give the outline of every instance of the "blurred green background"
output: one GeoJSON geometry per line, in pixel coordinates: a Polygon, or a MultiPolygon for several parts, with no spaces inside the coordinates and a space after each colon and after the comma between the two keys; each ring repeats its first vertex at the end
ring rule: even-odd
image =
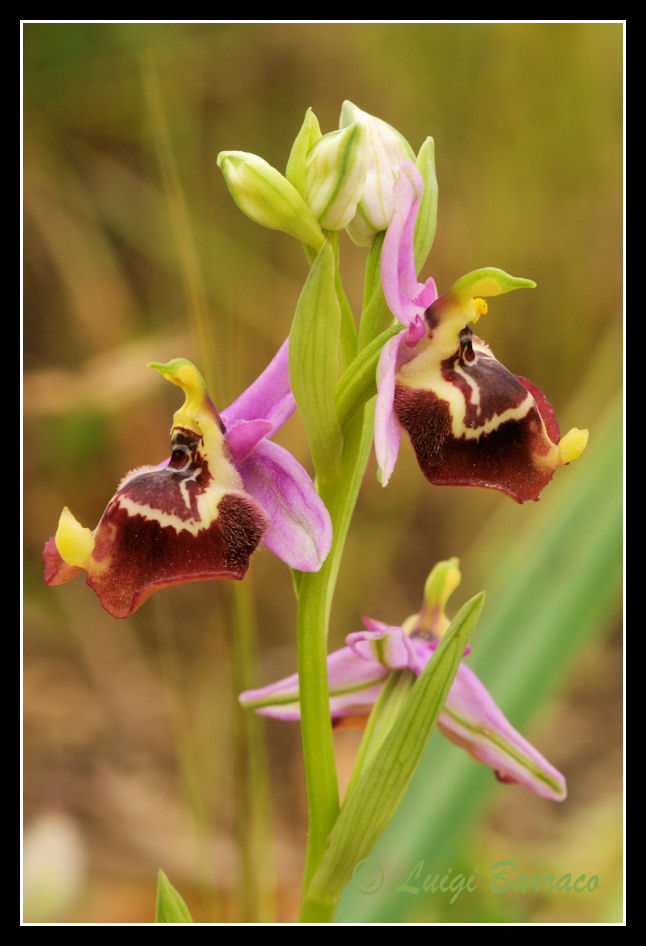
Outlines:
{"type": "MultiPolygon", "coordinates": [[[[576,464],[559,472],[539,503],[520,507],[493,491],[432,488],[421,476],[407,442],[387,490],[378,485],[372,459],[349,540],[333,614],[331,648],[338,647],[365,614],[397,624],[418,608],[423,581],[437,559],[459,555],[464,576],[454,606],[484,587],[489,594],[470,660],[510,718],[568,778],[569,799],[558,806],[494,781],[490,773],[437,735],[393,827],[376,849],[385,884],[372,898],[349,886],[338,913],[341,920],[472,922],[618,922],[621,918],[621,698],[622,70],[622,24],[408,24],[28,23],[23,26],[24,126],[24,722],[25,920],[110,923],[151,921],[159,866],[181,891],[198,921],[295,919],[304,846],[305,810],[298,726],[271,722],[266,726],[271,807],[249,821],[249,777],[263,783],[263,757],[250,769],[236,697],[235,630],[251,602],[259,645],[254,682],[261,685],[295,670],[294,600],[288,570],[265,549],[255,553],[243,594],[226,582],[167,588],[124,622],[110,618],[81,578],[57,589],[43,587],[40,554],[64,504],[92,529],[124,472],[167,456],[169,422],[179,395],[145,364],[184,355],[200,365],[216,403],[224,407],[259,373],[285,337],[307,269],[302,249],[289,237],[256,227],[234,206],[215,162],[219,150],[254,151],[282,170],[308,105],[326,132],[335,129],[344,98],[398,127],[416,151],[427,135],[435,137],[439,193],[438,230],[423,276],[434,275],[440,293],[467,271],[489,264],[537,281],[538,289],[495,299],[479,329],[502,362],[546,391],[562,426],[590,427],[590,447],[576,464]],[[485,887],[451,905],[445,896],[399,896],[394,890],[421,859],[426,873],[471,872],[503,859],[517,861],[519,873],[599,875],[595,893],[492,894],[485,887]]],[[[359,311],[365,253],[341,237],[346,293],[359,311]]],[[[348,778],[359,734],[341,731],[336,737],[341,781],[348,778]]],[[[278,439],[307,464],[304,431],[293,417],[278,439]]]]}

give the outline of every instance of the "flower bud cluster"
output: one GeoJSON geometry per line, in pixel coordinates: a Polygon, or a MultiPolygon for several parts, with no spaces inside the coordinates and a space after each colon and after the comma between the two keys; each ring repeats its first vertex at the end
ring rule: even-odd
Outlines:
{"type": "MultiPolygon", "coordinates": [[[[294,142],[284,175],[255,154],[238,151],[221,151],[217,160],[233,198],[246,215],[261,225],[286,232],[318,251],[324,239],[324,231],[346,230],[353,242],[360,246],[370,246],[376,235],[388,229],[394,210],[394,187],[401,165],[410,160],[416,161],[430,192],[435,179],[432,138],[425,141],[417,157],[404,137],[390,125],[346,101],[342,106],[339,130],[322,134],[316,117],[310,108],[294,142]]],[[[427,224],[434,232],[435,206],[432,200],[427,224]]]]}

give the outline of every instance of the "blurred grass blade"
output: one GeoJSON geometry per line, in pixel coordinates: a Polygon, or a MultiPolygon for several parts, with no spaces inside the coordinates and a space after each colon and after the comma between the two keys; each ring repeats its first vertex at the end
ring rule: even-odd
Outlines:
{"type": "MultiPolygon", "coordinates": [[[[276,879],[274,875],[274,862],[269,769],[264,718],[254,713],[248,713],[238,708],[234,731],[238,853],[239,861],[237,898],[240,908],[243,922],[273,922],[276,914],[276,879]]],[[[251,578],[248,574],[245,582],[231,582],[233,667],[235,691],[239,693],[258,685],[258,633],[251,578]]]]}
{"type": "Polygon", "coordinates": [[[195,338],[195,350],[199,353],[202,371],[211,395],[217,396],[216,380],[217,376],[213,362],[215,342],[196,244],[186,196],[176,159],[165,113],[157,75],[150,57],[146,55],[142,63],[142,74],[145,98],[150,118],[153,140],[158,159],[168,205],[171,227],[175,239],[178,258],[178,270],[182,280],[189,319],[195,338]]]}
{"type": "Polygon", "coordinates": [[[193,921],[189,911],[183,899],[170,882],[164,872],[160,869],[158,873],[158,878],[155,923],[192,923],[193,921]]]}

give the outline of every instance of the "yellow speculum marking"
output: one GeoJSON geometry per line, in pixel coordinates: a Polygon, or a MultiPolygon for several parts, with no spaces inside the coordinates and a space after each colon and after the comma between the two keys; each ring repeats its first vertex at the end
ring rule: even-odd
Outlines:
{"type": "MultiPolygon", "coordinates": [[[[119,505],[131,516],[140,516],[146,520],[157,522],[161,528],[171,527],[177,532],[185,531],[194,536],[209,528],[218,517],[218,504],[225,495],[231,495],[232,491],[219,488],[213,484],[207,492],[197,498],[197,517],[183,520],[174,514],[167,512],[144,503],[139,503],[124,495],[118,497],[119,505]]],[[[243,496],[243,491],[234,491],[243,496]]]]}
{"type": "MultiPolygon", "coordinates": [[[[426,339],[420,343],[420,347],[424,345],[419,355],[410,362],[402,366],[398,374],[398,381],[413,389],[432,391],[448,405],[451,419],[451,430],[455,438],[477,439],[491,432],[507,421],[523,419],[534,402],[529,391],[519,405],[511,407],[473,428],[465,426],[467,403],[463,392],[454,384],[442,377],[441,366],[442,360],[456,350],[455,335],[450,327],[441,324],[432,339],[426,339]]],[[[476,406],[480,404],[480,394],[478,386],[468,374],[460,372],[471,389],[471,403],[476,406]]]]}

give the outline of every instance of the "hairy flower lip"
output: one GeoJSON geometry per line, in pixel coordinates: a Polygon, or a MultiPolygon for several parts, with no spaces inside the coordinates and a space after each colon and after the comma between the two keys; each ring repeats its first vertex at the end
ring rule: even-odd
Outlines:
{"type": "MultiPolygon", "coordinates": [[[[127,618],[156,591],[173,584],[223,578],[241,579],[247,571],[249,559],[267,527],[268,518],[263,508],[241,489],[220,488],[211,476],[204,456],[198,452],[185,471],[168,465],[161,469],[141,468],[125,478],[114,497],[110,500],[93,534],[93,548],[87,556],[71,563],[87,570],[87,583],[97,594],[105,610],[116,618],[127,618]]],[[[61,525],[56,533],[45,545],[46,583],[57,584],[74,577],[78,570],[70,571],[63,558],[66,552],[60,541],[61,525]]]]}
{"type": "Polygon", "coordinates": [[[396,208],[382,251],[382,282],[387,304],[404,329],[383,347],[377,370],[377,403],[375,421],[375,447],[382,485],[387,485],[397,460],[402,430],[407,430],[423,475],[435,486],[474,486],[495,489],[518,501],[537,500],[557,468],[579,457],[587,442],[587,432],[574,428],[561,440],[553,410],[544,394],[527,379],[513,375],[495,357],[487,345],[468,328],[469,322],[476,322],[488,307],[480,295],[497,295],[514,289],[534,287],[534,281],[515,277],[493,267],[479,269],[457,280],[449,291],[438,297],[432,279],[423,284],[417,281],[413,251],[415,224],[421,198],[422,179],[412,161],[402,165],[395,187],[396,208]]]}
{"type": "Polygon", "coordinates": [[[287,450],[269,439],[293,413],[295,406],[289,385],[287,341],[264,372],[234,403],[218,415],[198,370],[183,358],[153,367],[185,390],[185,404],[175,413],[171,432],[173,447],[171,457],[156,466],[139,467],[124,476],[93,533],[83,527],[64,509],[56,536],[46,542],[43,553],[46,584],[63,584],[85,569],[88,583],[96,591],[105,609],[115,617],[129,617],[153,592],[173,584],[221,578],[241,579],[247,571],[250,557],[261,541],[294,569],[317,572],[328,553],[333,539],[330,517],[307,472],[287,450]]]}

